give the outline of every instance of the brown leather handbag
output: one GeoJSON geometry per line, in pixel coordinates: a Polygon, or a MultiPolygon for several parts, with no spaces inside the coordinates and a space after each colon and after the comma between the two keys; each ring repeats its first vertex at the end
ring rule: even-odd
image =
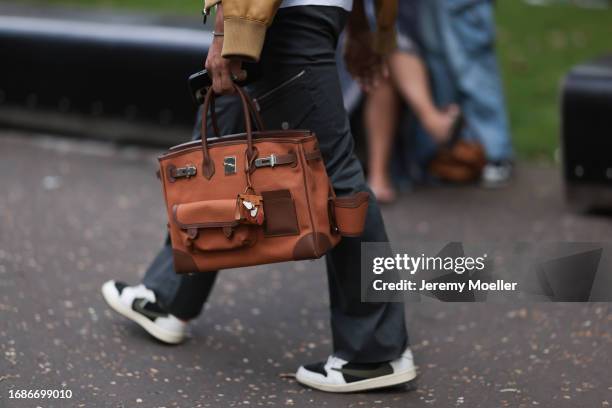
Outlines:
{"type": "Polygon", "coordinates": [[[214,93],[210,89],[206,95],[203,108],[202,139],[173,147],[159,158],[160,174],[168,216],[176,273],[192,273],[286,261],[319,258],[339,243],[342,235],[357,236],[362,235],[369,197],[368,192],[360,192],[353,196],[337,198],[328,178],[316,137],[310,130],[264,131],[261,120],[250,99],[241,88],[235,86],[243,106],[246,133],[221,137],[207,138],[207,112],[212,105],[213,129],[218,133],[214,111],[214,93]],[[259,131],[253,132],[251,115],[256,119],[259,131]]]}
{"type": "Polygon", "coordinates": [[[486,164],[486,158],[484,150],[480,143],[473,141],[458,140],[454,146],[449,149],[440,149],[432,160],[429,165],[430,172],[437,177],[442,180],[454,183],[467,183],[477,180],[481,175],[483,169],[486,164]]]}

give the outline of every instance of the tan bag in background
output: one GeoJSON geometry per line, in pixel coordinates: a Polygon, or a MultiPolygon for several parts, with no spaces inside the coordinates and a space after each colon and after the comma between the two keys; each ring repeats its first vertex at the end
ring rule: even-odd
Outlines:
{"type": "MultiPolygon", "coordinates": [[[[368,205],[368,192],[360,192],[353,196],[336,198],[327,174],[315,135],[307,130],[263,131],[261,120],[250,99],[241,88],[235,87],[243,105],[246,133],[207,139],[207,113],[215,98],[212,89],[207,92],[203,108],[202,139],[173,147],[159,158],[160,174],[168,215],[176,273],[192,273],[294,260],[318,258],[338,244],[342,235],[358,236],[362,233],[368,205]],[[252,131],[251,114],[257,119],[259,132],[252,131]]],[[[212,109],[213,128],[218,129],[212,109]]]]}
{"type": "Polygon", "coordinates": [[[442,180],[457,183],[465,183],[475,181],[479,179],[486,163],[486,158],[484,150],[480,143],[473,141],[458,140],[451,148],[445,149],[440,149],[429,164],[429,169],[431,173],[442,180]]]}

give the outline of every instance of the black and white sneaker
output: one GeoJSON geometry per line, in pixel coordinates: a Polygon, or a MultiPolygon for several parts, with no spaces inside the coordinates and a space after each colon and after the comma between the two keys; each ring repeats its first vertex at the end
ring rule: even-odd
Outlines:
{"type": "Polygon", "coordinates": [[[481,181],[482,187],[492,189],[504,187],[508,185],[512,175],[513,169],[513,165],[511,161],[507,160],[503,160],[499,161],[491,161],[487,163],[482,172],[481,181]]]}
{"type": "Polygon", "coordinates": [[[181,342],[185,339],[187,331],[187,323],[179,319],[163,310],[156,301],[155,293],[147,288],[143,285],[133,286],[129,286],[121,282],[116,282],[112,280],[105,283],[102,287],[102,293],[104,298],[110,307],[117,312],[127,318],[137,323],[151,335],[160,341],[171,344],[177,344],[181,342]]]}
{"type": "Polygon", "coordinates": [[[340,393],[362,391],[392,386],[409,382],[417,377],[411,350],[409,348],[397,359],[389,362],[360,364],[348,362],[337,357],[330,356],[327,361],[309,365],[301,366],[296,373],[296,380],[302,384],[323,391],[340,393]]]}

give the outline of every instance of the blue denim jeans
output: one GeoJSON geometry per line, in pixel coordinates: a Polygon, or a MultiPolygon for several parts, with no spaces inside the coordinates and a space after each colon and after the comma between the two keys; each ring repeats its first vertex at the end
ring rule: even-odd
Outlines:
{"type": "MultiPolygon", "coordinates": [[[[420,28],[424,56],[428,64],[433,84],[432,92],[439,107],[455,102],[461,106],[468,126],[464,136],[478,140],[484,145],[488,160],[500,160],[511,159],[513,155],[503,90],[495,50],[495,28],[493,4],[490,0],[426,0],[420,2],[420,28]]],[[[434,147],[429,139],[421,134],[418,141],[424,143],[422,150],[427,150],[434,147]]]]}

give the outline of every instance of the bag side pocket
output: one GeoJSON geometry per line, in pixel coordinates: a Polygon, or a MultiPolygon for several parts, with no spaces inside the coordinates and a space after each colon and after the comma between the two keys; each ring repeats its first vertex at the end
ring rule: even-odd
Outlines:
{"type": "Polygon", "coordinates": [[[358,237],[363,234],[367,212],[369,205],[369,192],[360,192],[350,196],[338,197],[334,198],[334,220],[339,231],[342,236],[351,237],[358,237]]]}

